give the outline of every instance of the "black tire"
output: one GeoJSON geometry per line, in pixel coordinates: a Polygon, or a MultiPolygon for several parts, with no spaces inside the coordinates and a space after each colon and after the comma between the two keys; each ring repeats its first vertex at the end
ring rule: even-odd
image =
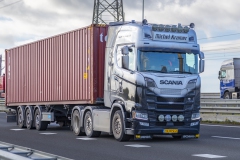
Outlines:
{"type": "Polygon", "coordinates": [[[93,120],[92,115],[90,111],[89,111],[85,114],[84,121],[84,127],[86,135],[86,136],[91,138],[92,137],[99,137],[101,133],[100,131],[94,131],[93,128],[93,120]]]}
{"type": "Polygon", "coordinates": [[[119,142],[125,141],[129,141],[131,137],[130,135],[126,135],[124,129],[123,119],[122,112],[119,110],[115,112],[113,117],[112,120],[112,128],[113,134],[116,140],[121,141],[119,142]]]}
{"type": "Polygon", "coordinates": [[[26,125],[27,129],[33,129],[34,128],[33,125],[33,120],[34,118],[31,112],[30,113],[30,109],[27,109],[25,116],[26,118],[26,125]]]}
{"type": "Polygon", "coordinates": [[[21,109],[20,107],[17,111],[17,120],[19,128],[24,128],[24,122],[25,124],[24,118],[24,114],[22,110],[21,109]]]}
{"type": "Polygon", "coordinates": [[[41,118],[39,109],[38,108],[35,112],[34,121],[36,129],[40,131],[41,130],[46,130],[48,126],[48,121],[41,121],[41,118]]]}
{"type": "Polygon", "coordinates": [[[81,131],[80,124],[80,114],[78,110],[75,110],[73,113],[72,119],[72,123],[73,123],[71,127],[72,127],[73,133],[77,136],[81,136],[85,135],[85,133],[81,131]]]}
{"type": "Polygon", "coordinates": [[[224,99],[231,99],[230,96],[229,92],[225,92],[224,95],[224,99]]]}

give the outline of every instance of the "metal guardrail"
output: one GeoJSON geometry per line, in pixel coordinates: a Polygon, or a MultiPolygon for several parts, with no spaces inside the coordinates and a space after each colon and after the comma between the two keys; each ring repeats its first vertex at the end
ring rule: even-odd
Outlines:
{"type": "Polygon", "coordinates": [[[67,158],[44,152],[43,152],[36,150],[24,147],[11,144],[3,142],[0,141],[0,159],[7,160],[33,160],[31,159],[40,160],[73,160],[68,158],[67,158]]]}
{"type": "Polygon", "coordinates": [[[220,93],[201,93],[201,98],[206,99],[220,99],[220,93]]]}

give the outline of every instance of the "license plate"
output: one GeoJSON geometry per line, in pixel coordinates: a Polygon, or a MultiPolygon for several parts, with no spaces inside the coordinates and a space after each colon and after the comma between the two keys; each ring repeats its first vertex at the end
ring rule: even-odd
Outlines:
{"type": "Polygon", "coordinates": [[[178,129],[164,129],[163,133],[178,133],[178,129]]]}

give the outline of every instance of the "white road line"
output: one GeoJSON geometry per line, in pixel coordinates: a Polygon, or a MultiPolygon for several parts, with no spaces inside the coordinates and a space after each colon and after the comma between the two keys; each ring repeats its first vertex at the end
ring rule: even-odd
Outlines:
{"type": "Polygon", "coordinates": [[[225,158],[226,156],[215,155],[209,154],[193,154],[195,155],[191,155],[194,156],[207,158],[225,158]]]}
{"type": "Polygon", "coordinates": [[[219,125],[212,125],[204,124],[200,124],[203,126],[217,127],[221,127],[232,128],[240,128],[240,126],[233,126],[219,125]]]}
{"type": "Polygon", "coordinates": [[[26,130],[24,129],[11,129],[9,130],[17,131],[26,130]]]}
{"type": "Polygon", "coordinates": [[[77,138],[75,139],[86,140],[98,140],[95,138],[77,138]]]}
{"type": "Polygon", "coordinates": [[[124,146],[131,147],[140,148],[145,147],[149,147],[151,146],[137,144],[132,144],[134,145],[126,145],[124,146]]]}
{"type": "Polygon", "coordinates": [[[214,138],[229,139],[238,140],[240,140],[240,138],[228,137],[215,136],[211,136],[214,138]]]}
{"type": "Polygon", "coordinates": [[[38,134],[49,135],[53,135],[58,133],[40,133],[38,134]]]}

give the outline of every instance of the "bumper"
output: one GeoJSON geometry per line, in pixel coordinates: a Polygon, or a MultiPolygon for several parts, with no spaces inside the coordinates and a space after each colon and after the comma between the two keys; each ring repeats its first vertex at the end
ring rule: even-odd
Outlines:
{"type": "Polygon", "coordinates": [[[190,127],[191,126],[173,126],[169,127],[165,126],[148,126],[150,127],[142,126],[140,125],[135,123],[136,125],[137,126],[133,129],[128,130],[127,129],[126,134],[135,135],[194,135],[199,134],[200,130],[200,120],[198,124],[198,125],[190,127]],[[172,130],[168,133],[166,133],[166,130],[172,130]],[[174,132],[170,132],[173,130],[174,130],[174,132]]]}

